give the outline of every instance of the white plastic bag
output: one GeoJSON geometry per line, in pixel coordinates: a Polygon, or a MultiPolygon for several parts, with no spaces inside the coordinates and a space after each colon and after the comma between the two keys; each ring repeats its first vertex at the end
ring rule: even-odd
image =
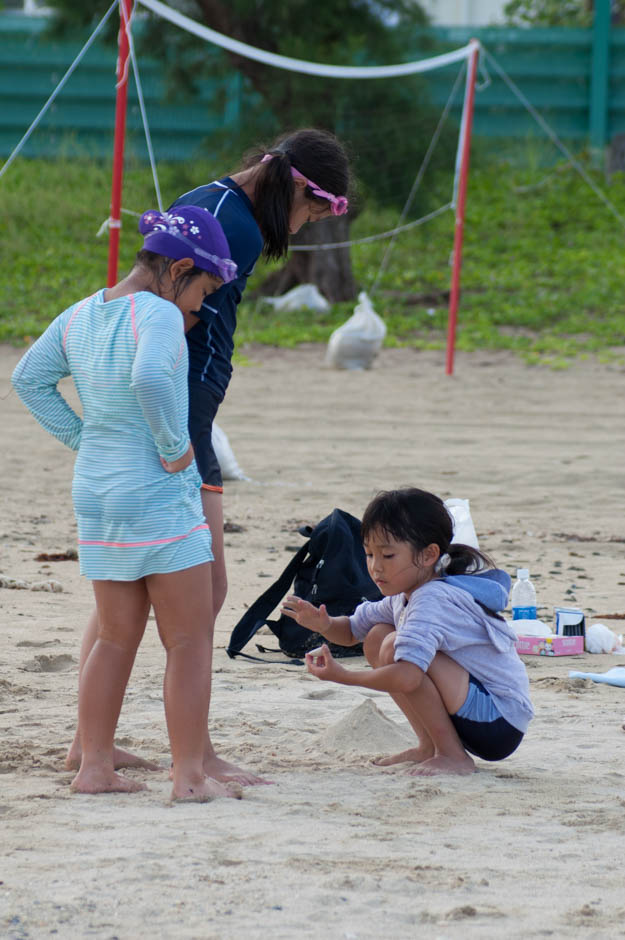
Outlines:
{"type": "Polygon", "coordinates": [[[218,426],[216,422],[213,422],[212,429],[212,445],[218,460],[223,478],[227,480],[249,480],[250,478],[245,475],[239,466],[228,440],[226,433],[218,426]]]}
{"type": "Polygon", "coordinates": [[[605,625],[601,623],[593,623],[586,631],[585,647],[588,652],[596,654],[599,653],[612,653],[617,651],[621,645],[620,638],[611,630],[605,625]]]}
{"type": "Polygon", "coordinates": [[[264,297],[263,301],[272,305],[276,311],[283,312],[294,312],[304,309],[308,309],[317,312],[323,312],[328,310],[330,305],[314,284],[303,284],[297,286],[283,295],[278,297],[264,297]]]}
{"type": "Polygon", "coordinates": [[[328,344],[325,361],[326,365],[341,369],[369,369],[380,348],[386,334],[386,324],[375,312],[365,291],[358,294],[358,302],[351,317],[331,334],[328,344]]]}
{"type": "Polygon", "coordinates": [[[538,619],[518,619],[516,620],[507,620],[507,622],[512,628],[518,636],[529,636],[542,638],[554,635],[549,625],[538,619]]]}
{"type": "Polygon", "coordinates": [[[470,511],[469,500],[456,498],[451,498],[445,501],[445,506],[452,515],[454,524],[454,534],[451,542],[464,544],[479,550],[479,544],[470,511]]]}

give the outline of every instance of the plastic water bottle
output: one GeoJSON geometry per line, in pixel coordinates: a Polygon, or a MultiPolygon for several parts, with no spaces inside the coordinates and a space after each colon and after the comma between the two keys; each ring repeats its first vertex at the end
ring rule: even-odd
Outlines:
{"type": "Polygon", "coordinates": [[[537,619],[536,597],[536,593],[533,585],[529,578],[529,569],[517,569],[517,579],[512,588],[511,597],[511,603],[513,620],[524,619],[537,619]]]}

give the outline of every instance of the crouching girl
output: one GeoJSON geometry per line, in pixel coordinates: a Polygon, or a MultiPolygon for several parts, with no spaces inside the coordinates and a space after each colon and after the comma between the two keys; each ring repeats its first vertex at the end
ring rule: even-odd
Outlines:
{"type": "Polygon", "coordinates": [[[335,662],[326,644],[306,657],[309,672],[321,679],[388,692],[406,716],[419,739],[416,747],[378,761],[382,765],[413,761],[415,775],[467,774],[476,770],[471,754],[491,762],[504,759],[517,749],[533,715],[526,671],[515,649],[515,633],[500,614],[508,600],[510,577],[476,549],[452,542],[454,524],[441,498],[412,487],[378,494],[363,513],[362,533],[369,573],[384,596],[381,601],[362,603],[351,616],[332,617],[300,598],[290,595],[283,604],[283,612],[333,643],[349,645],[361,642],[372,669],[352,671],[335,662]]]}

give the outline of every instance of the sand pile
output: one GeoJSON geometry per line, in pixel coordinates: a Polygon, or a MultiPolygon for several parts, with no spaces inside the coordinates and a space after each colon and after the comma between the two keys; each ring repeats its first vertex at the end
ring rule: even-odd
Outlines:
{"type": "Polygon", "coordinates": [[[348,752],[375,755],[404,750],[411,746],[416,746],[417,740],[407,724],[403,727],[389,718],[378,708],[373,699],[369,697],[345,716],[322,733],[319,738],[320,746],[328,750],[332,750],[342,753],[348,752]]]}

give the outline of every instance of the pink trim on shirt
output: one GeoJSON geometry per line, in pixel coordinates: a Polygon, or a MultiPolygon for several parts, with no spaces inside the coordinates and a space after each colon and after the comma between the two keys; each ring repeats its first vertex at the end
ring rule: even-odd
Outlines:
{"type": "Polygon", "coordinates": [[[82,301],[76,308],[72,314],[68,322],[65,330],[63,336],[62,344],[64,353],[66,350],[66,343],[69,330],[72,323],[77,314],[94,295],[91,295],[82,301]]]}
{"type": "Polygon", "coordinates": [[[138,341],[138,336],[136,324],[135,307],[135,299],[134,294],[130,294],[131,312],[131,325],[136,345],[138,341]]]}
{"type": "Polygon", "coordinates": [[[163,544],[169,544],[186,538],[194,532],[201,530],[209,529],[208,524],[204,523],[193,528],[187,533],[183,535],[166,539],[128,543],[122,542],[111,542],[95,540],[78,540],[79,545],[84,546],[119,547],[145,547],[163,544]]]}

